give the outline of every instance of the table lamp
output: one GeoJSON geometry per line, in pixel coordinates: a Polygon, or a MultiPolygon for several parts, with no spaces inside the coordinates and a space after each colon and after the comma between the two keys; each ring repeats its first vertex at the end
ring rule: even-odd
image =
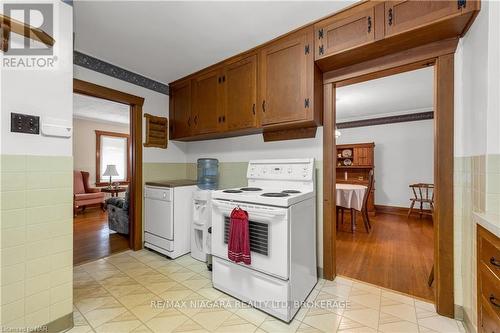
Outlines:
{"type": "Polygon", "coordinates": [[[103,172],[103,176],[109,176],[109,184],[108,188],[111,188],[112,186],[112,176],[119,176],[118,171],[117,173],[116,165],[110,164],[108,164],[104,173],[103,172]]]}

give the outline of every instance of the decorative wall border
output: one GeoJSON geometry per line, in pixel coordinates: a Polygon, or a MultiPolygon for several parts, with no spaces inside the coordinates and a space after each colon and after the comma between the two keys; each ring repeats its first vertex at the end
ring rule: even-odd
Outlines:
{"type": "Polygon", "coordinates": [[[408,114],[376,118],[360,120],[355,121],[341,122],[336,124],[338,130],[339,129],[353,128],[360,127],[371,126],[388,124],[404,122],[408,122],[426,120],[434,118],[434,111],[427,111],[429,112],[424,112],[408,114]]]}
{"type": "Polygon", "coordinates": [[[78,51],[74,50],[73,55],[73,62],[74,64],[118,79],[133,84],[167,95],[169,94],[169,89],[168,85],[162,83],[132,72],[94,57],[90,56],[78,51]]]}

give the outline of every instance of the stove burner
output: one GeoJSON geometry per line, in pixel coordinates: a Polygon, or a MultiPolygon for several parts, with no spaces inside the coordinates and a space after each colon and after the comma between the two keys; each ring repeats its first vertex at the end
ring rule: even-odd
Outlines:
{"type": "Polygon", "coordinates": [[[285,190],[280,193],[292,194],[296,194],[301,193],[300,191],[296,190],[285,190]]]}
{"type": "Polygon", "coordinates": [[[230,190],[223,190],[224,193],[241,193],[244,191],[240,190],[232,190],[228,189],[230,190]]]}
{"type": "Polygon", "coordinates": [[[262,189],[261,188],[253,187],[246,187],[239,189],[242,191],[262,191],[262,189]]]}
{"type": "Polygon", "coordinates": [[[261,196],[268,197],[285,197],[290,195],[286,193],[274,193],[270,192],[272,193],[267,193],[261,194],[261,196]]]}

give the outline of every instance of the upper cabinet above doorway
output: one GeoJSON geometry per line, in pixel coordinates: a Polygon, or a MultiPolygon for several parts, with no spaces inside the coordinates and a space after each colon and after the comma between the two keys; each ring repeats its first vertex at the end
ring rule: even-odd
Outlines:
{"type": "Polygon", "coordinates": [[[259,133],[264,133],[264,140],[281,140],[315,136],[315,128],[323,123],[323,73],[424,45],[463,36],[472,23],[480,8],[480,2],[476,0],[436,1],[404,0],[400,1],[365,1],[291,32],[246,52],[235,56],[169,84],[170,88],[170,139],[185,141],[201,140],[259,133]]]}

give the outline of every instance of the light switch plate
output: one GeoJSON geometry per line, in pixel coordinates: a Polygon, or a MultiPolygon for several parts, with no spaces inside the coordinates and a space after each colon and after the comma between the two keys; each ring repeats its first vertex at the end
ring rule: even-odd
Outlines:
{"type": "Polygon", "coordinates": [[[40,116],[29,115],[17,113],[11,113],[11,132],[14,132],[39,135],[40,131],[40,116]]]}

